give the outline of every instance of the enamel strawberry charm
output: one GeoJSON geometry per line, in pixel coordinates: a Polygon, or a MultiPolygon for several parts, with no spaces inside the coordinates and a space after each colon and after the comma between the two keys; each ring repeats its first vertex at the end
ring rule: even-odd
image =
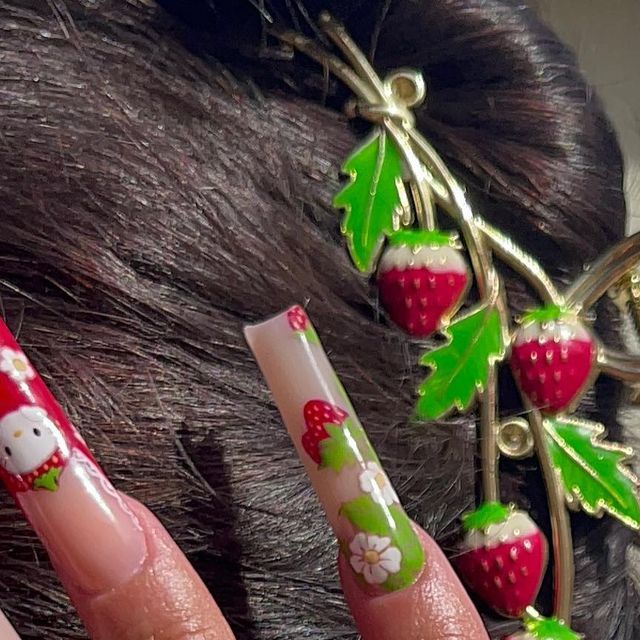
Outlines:
{"type": "Polygon", "coordinates": [[[580,400],[593,374],[597,351],[596,342],[590,331],[573,315],[553,305],[535,310],[525,315],[518,330],[514,335],[510,363],[514,375],[522,391],[534,406],[544,413],[554,414],[575,406],[580,400]]]}
{"type": "Polygon", "coordinates": [[[381,303],[394,323],[411,335],[417,338],[427,337],[442,326],[458,309],[462,303],[470,281],[468,268],[455,234],[423,231],[405,231],[396,233],[389,238],[389,246],[383,254],[378,268],[377,281],[381,303]]]}
{"type": "Polygon", "coordinates": [[[541,531],[526,513],[498,503],[485,503],[475,511],[465,516],[463,522],[466,533],[462,554],[456,559],[456,565],[465,582],[483,602],[496,611],[507,617],[520,617],[528,607],[534,603],[546,568],[547,558],[547,542],[541,531]]]}
{"type": "MultiPolygon", "coordinates": [[[[414,339],[436,338],[425,346],[418,363],[429,370],[418,387],[414,418],[425,427],[448,416],[477,409],[482,505],[464,518],[465,540],[456,565],[466,583],[483,602],[507,617],[522,617],[523,629],[508,640],[578,640],[582,637],[571,629],[574,572],[569,511],[580,510],[592,516],[610,515],[636,531],[640,530],[640,483],[628,465],[632,449],[607,439],[604,425],[572,415],[600,373],[636,385],[640,385],[640,357],[621,354],[601,343],[592,328],[594,304],[640,264],[640,233],[620,241],[582,273],[564,290],[560,290],[539,262],[481,216],[462,185],[416,125],[422,114],[414,111],[428,96],[421,72],[400,68],[380,78],[343,27],[329,15],[322,13],[317,24],[345,60],[297,32],[280,34],[282,41],[317,60],[356,94],[349,111],[372,123],[372,131],[341,166],[347,180],[332,202],[343,211],[340,227],[353,264],[360,273],[375,277],[380,304],[388,319],[414,339]],[[501,504],[500,455],[516,460],[535,455],[546,487],[553,544],[554,569],[552,615],[544,617],[533,608],[547,566],[547,541],[527,513],[501,504]],[[541,304],[513,324],[522,309],[513,308],[496,264],[499,260],[524,279],[541,304]],[[507,359],[522,400],[514,415],[503,415],[498,406],[499,368],[507,359]]],[[[346,414],[336,407],[311,403],[305,410],[306,429],[302,445],[316,463],[343,434],[346,414]]],[[[304,337],[304,317],[294,311],[290,319],[292,329],[304,337]]]]}

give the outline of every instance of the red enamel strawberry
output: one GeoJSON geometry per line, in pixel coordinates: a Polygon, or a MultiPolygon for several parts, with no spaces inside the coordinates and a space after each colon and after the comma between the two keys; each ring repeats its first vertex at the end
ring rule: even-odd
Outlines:
{"type": "Polygon", "coordinates": [[[301,439],[303,447],[307,453],[317,464],[321,463],[319,443],[330,436],[324,425],[330,424],[341,426],[349,415],[343,410],[336,406],[320,400],[310,400],[304,407],[303,413],[306,426],[306,430],[301,439]]]}
{"type": "Polygon", "coordinates": [[[461,305],[469,282],[469,274],[467,264],[461,252],[456,245],[456,235],[434,231],[400,231],[389,237],[389,246],[382,256],[378,270],[377,281],[381,303],[392,321],[412,336],[425,338],[439,328],[443,319],[452,316],[461,305]]]}
{"type": "Polygon", "coordinates": [[[526,513],[498,503],[485,503],[476,511],[463,517],[466,533],[463,552],[456,560],[456,566],[467,584],[484,603],[499,613],[508,617],[520,617],[528,606],[534,604],[547,564],[547,544],[543,534],[526,513]]]}
{"type": "Polygon", "coordinates": [[[552,414],[573,408],[582,396],[592,376],[597,350],[595,339],[586,327],[572,315],[557,307],[550,306],[535,310],[524,316],[521,326],[515,334],[513,340],[510,364],[515,377],[522,391],[534,406],[546,413],[552,414]]]}

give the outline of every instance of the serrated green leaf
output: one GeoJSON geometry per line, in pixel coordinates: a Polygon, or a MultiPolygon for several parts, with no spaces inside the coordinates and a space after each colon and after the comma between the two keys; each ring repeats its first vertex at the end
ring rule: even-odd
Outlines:
{"type": "Polygon", "coordinates": [[[491,364],[502,359],[505,351],[500,315],[494,305],[484,305],[452,323],[443,333],[448,339],[447,343],[421,356],[420,364],[431,368],[432,372],[418,389],[419,398],[416,408],[416,414],[421,419],[430,420],[442,417],[453,409],[464,411],[470,407],[476,396],[486,385],[491,364]]]}
{"type": "Polygon", "coordinates": [[[324,426],[330,437],[322,440],[319,444],[319,448],[321,460],[321,468],[330,468],[335,471],[339,471],[344,467],[348,465],[357,463],[360,460],[356,453],[355,446],[360,446],[360,441],[357,431],[350,420],[347,420],[341,427],[334,424],[325,424],[324,426]]]}
{"type": "Polygon", "coordinates": [[[554,617],[548,619],[536,613],[536,617],[527,617],[523,623],[528,633],[536,640],[581,640],[583,636],[573,631],[562,622],[554,617]]]}
{"type": "Polygon", "coordinates": [[[391,545],[397,548],[402,556],[400,571],[390,575],[382,586],[387,590],[392,591],[401,589],[413,583],[424,565],[424,553],[422,545],[412,526],[411,522],[401,506],[397,505],[385,506],[375,501],[368,495],[364,495],[342,505],[340,513],[349,520],[356,529],[370,535],[384,536],[391,539],[391,545]]]}
{"type": "Polygon", "coordinates": [[[346,210],[340,229],[346,238],[353,262],[361,272],[371,272],[375,267],[375,263],[386,237],[394,232],[394,217],[401,206],[402,175],[403,171],[402,162],[398,151],[395,146],[388,138],[384,129],[378,127],[371,136],[357,149],[351,154],[342,167],[342,171],[350,177],[350,181],[335,197],[333,201],[334,206],[346,210]]]}
{"type": "Polygon", "coordinates": [[[620,520],[633,529],[640,529],[640,505],[638,493],[638,480],[624,463],[632,454],[631,449],[619,444],[602,440],[606,430],[601,424],[587,421],[564,417],[544,419],[544,424],[548,446],[553,465],[559,473],[564,486],[566,499],[569,506],[580,507],[590,515],[599,516],[606,512],[620,520]]]}

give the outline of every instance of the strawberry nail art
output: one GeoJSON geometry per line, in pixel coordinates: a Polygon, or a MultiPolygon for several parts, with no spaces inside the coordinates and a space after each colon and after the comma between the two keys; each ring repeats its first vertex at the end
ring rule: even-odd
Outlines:
{"type": "MultiPolygon", "coordinates": [[[[363,429],[320,343],[310,340],[304,335],[291,336],[291,329],[297,332],[301,330],[299,307],[294,308],[263,323],[245,329],[245,335],[271,389],[283,419],[320,499],[338,539],[341,552],[364,589],[374,595],[403,589],[414,582],[423,569],[425,561],[422,545],[363,429]],[[291,326],[292,316],[296,321],[296,327],[291,326]]],[[[305,331],[313,328],[305,313],[305,331]]]]}
{"type": "Polygon", "coordinates": [[[309,343],[317,343],[319,340],[317,335],[305,311],[298,304],[287,311],[287,319],[290,327],[298,337],[306,339],[309,343]]]}
{"type": "Polygon", "coordinates": [[[86,443],[70,422],[4,324],[0,320],[0,477],[56,562],[65,567],[65,572],[78,588],[88,591],[111,584],[115,585],[131,576],[141,565],[146,555],[146,543],[138,520],[108,480],[88,449],[86,443]]]}
{"type": "Polygon", "coordinates": [[[42,491],[55,492],[59,489],[61,475],[72,457],[88,465],[97,466],[84,441],[67,419],[25,355],[18,346],[4,324],[0,324],[0,477],[14,497],[21,493],[42,491]]]}

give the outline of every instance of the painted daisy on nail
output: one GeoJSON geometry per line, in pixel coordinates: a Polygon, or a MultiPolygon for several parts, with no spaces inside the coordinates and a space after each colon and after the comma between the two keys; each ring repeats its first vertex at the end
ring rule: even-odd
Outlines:
{"type": "Polygon", "coordinates": [[[22,352],[6,347],[0,350],[0,371],[4,373],[14,380],[18,382],[35,378],[35,372],[26,357],[22,352]]]}
{"type": "Polygon", "coordinates": [[[359,484],[362,491],[369,494],[377,502],[386,504],[388,506],[399,502],[398,497],[391,484],[387,476],[376,462],[371,461],[366,463],[366,468],[359,476],[359,484]]]}
{"type": "Polygon", "coordinates": [[[383,584],[391,574],[399,572],[401,567],[402,553],[395,547],[391,546],[391,538],[370,535],[360,532],[354,537],[349,546],[351,552],[350,563],[355,572],[363,576],[365,581],[370,584],[383,584]]]}

